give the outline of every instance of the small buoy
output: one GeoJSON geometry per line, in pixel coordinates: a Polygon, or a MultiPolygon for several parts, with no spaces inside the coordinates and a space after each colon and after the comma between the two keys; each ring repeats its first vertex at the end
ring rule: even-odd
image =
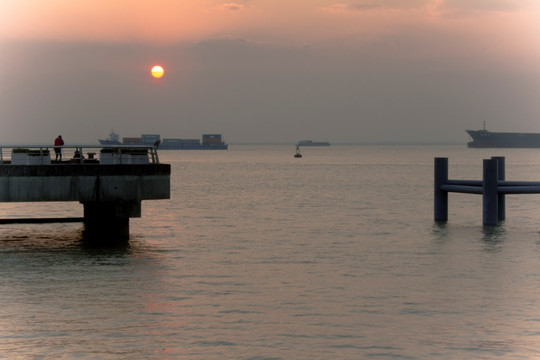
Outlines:
{"type": "Polygon", "coordinates": [[[301,158],[302,156],[300,152],[300,149],[298,145],[296,147],[296,152],[294,156],[296,158],[301,158]]]}

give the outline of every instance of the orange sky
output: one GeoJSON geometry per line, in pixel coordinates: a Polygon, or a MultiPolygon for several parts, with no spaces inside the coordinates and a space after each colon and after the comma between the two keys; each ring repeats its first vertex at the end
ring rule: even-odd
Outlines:
{"type": "Polygon", "coordinates": [[[209,0],[182,1],[172,0],[94,0],[90,1],[56,0],[39,1],[27,0],[2,0],[0,7],[0,39],[42,39],[66,41],[142,42],[163,43],[204,40],[210,38],[241,38],[256,42],[309,44],[315,42],[346,38],[360,41],[413,28],[422,31],[438,30],[466,34],[470,37],[492,37],[523,52],[537,51],[538,47],[520,41],[536,31],[540,33],[540,2],[536,0],[357,0],[350,1],[300,0],[221,1],[209,0]]]}
{"type": "MultiPolygon", "coordinates": [[[[394,37],[410,37],[416,44],[409,49],[413,56],[470,56],[479,51],[488,53],[495,58],[510,54],[521,61],[538,61],[540,57],[540,38],[532,34],[540,34],[540,0],[346,0],[342,1],[322,0],[277,0],[241,1],[196,0],[188,1],[166,0],[94,0],[90,1],[56,0],[39,1],[31,0],[2,0],[0,7],[0,41],[25,40],[48,40],[68,42],[145,43],[160,45],[221,39],[242,39],[252,43],[283,46],[299,46],[342,43],[352,46],[381,42],[394,37]]],[[[401,49],[405,57],[408,49],[401,49]]]]}

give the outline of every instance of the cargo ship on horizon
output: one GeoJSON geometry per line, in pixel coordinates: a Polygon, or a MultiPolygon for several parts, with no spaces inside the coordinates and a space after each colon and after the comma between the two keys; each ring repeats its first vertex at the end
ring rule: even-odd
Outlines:
{"type": "Polygon", "coordinates": [[[160,150],[228,150],[228,144],[223,141],[221,134],[202,134],[202,143],[200,139],[161,138],[160,134],[142,134],[141,137],[124,137],[120,142],[118,133],[111,132],[108,139],[99,139],[100,145],[151,145],[158,144],[160,150]]]}
{"type": "Polygon", "coordinates": [[[297,143],[297,146],[330,146],[330,143],[328,142],[318,142],[310,140],[302,140],[297,143]]]}
{"type": "Polygon", "coordinates": [[[471,148],[540,148],[540,133],[528,133],[506,132],[493,132],[486,130],[484,123],[484,128],[480,130],[464,130],[469,134],[473,141],[468,142],[467,146],[471,148]]]}

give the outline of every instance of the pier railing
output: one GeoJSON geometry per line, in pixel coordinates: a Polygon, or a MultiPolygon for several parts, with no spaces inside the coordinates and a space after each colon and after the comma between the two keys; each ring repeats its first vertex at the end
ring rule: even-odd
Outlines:
{"type": "Polygon", "coordinates": [[[435,158],[434,195],[434,217],[436,221],[448,221],[448,193],[452,192],[459,193],[477,194],[482,195],[483,213],[483,226],[497,226],[499,220],[505,219],[505,195],[510,194],[540,194],[540,182],[528,181],[505,181],[505,157],[493,157],[492,158],[483,160],[483,180],[457,180],[448,178],[448,158],[435,158]]]}
{"type": "Polygon", "coordinates": [[[50,145],[0,145],[0,165],[6,164],[17,165],[38,165],[61,164],[147,164],[158,164],[159,160],[157,149],[157,145],[88,145],[65,145],[58,147],[50,145]],[[59,156],[56,156],[55,147],[60,149],[59,156]]]}

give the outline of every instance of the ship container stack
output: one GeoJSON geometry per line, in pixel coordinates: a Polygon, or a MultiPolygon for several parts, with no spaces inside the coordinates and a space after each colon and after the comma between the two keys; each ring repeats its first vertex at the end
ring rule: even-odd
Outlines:
{"type": "Polygon", "coordinates": [[[110,139],[98,141],[103,145],[111,145],[115,144],[120,145],[148,145],[152,146],[156,144],[157,141],[160,141],[159,149],[184,150],[224,150],[228,149],[228,145],[223,140],[221,134],[202,134],[202,144],[200,139],[167,138],[162,140],[159,134],[142,134],[141,137],[124,137],[122,143],[117,140],[113,143],[112,135],[110,139]]]}
{"type": "Polygon", "coordinates": [[[191,150],[196,150],[201,149],[201,144],[199,139],[163,139],[160,148],[163,149],[170,149],[191,150]]]}
{"type": "Polygon", "coordinates": [[[228,145],[222,141],[222,139],[221,134],[203,134],[202,137],[202,148],[205,149],[227,149],[228,145]]]}
{"type": "Polygon", "coordinates": [[[123,137],[123,142],[122,140],[123,145],[143,145],[142,140],[141,138],[137,137],[123,137]]]}
{"type": "Polygon", "coordinates": [[[155,141],[160,141],[160,135],[158,134],[142,134],[141,137],[142,143],[145,145],[153,145],[157,142],[155,141]]]}

